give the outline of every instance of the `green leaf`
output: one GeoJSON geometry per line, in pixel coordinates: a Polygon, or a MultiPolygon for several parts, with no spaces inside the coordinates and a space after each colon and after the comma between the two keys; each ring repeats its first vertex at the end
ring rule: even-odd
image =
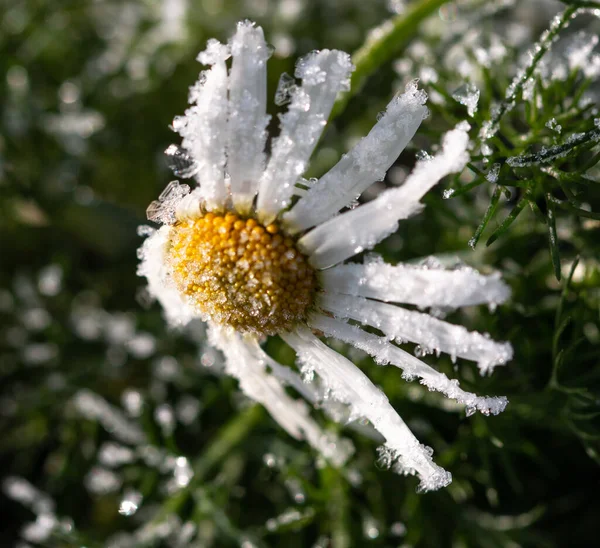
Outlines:
{"type": "Polygon", "coordinates": [[[519,201],[497,229],[494,232],[486,242],[486,246],[489,246],[508,230],[510,226],[528,203],[528,199],[526,197],[522,197],[519,201]]]}
{"type": "Polygon", "coordinates": [[[475,248],[485,228],[495,213],[499,203],[499,199],[501,195],[502,191],[501,187],[497,184],[492,196],[492,197],[483,219],[477,229],[469,244],[473,248],[475,248]]]}
{"type": "Polygon", "coordinates": [[[350,90],[340,95],[334,106],[330,117],[330,121],[340,115],[344,110],[351,98],[360,91],[369,77],[384,64],[400,54],[402,47],[414,36],[418,33],[421,22],[434,13],[450,0],[419,0],[410,4],[404,12],[379,27],[376,31],[372,31],[363,46],[354,53],[352,59],[355,69],[351,77],[351,83],[350,90]]]}
{"type": "Polygon", "coordinates": [[[546,196],[547,212],[547,217],[548,237],[552,262],[556,279],[560,281],[561,277],[561,270],[560,257],[558,247],[558,241],[556,229],[554,205],[552,201],[551,197],[548,193],[546,196]]]}

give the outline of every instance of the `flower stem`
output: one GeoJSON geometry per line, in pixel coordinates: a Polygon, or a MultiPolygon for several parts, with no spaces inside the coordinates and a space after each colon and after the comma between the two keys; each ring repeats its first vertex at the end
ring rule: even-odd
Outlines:
{"type": "Polygon", "coordinates": [[[350,90],[340,95],[334,106],[330,117],[330,121],[342,113],[352,97],[361,90],[366,81],[377,69],[397,55],[410,38],[416,34],[419,29],[419,24],[441,6],[449,2],[449,0],[420,0],[411,4],[405,12],[387,21],[378,28],[373,30],[363,45],[354,54],[352,60],[355,66],[351,79],[351,85],[350,90]]]}
{"type": "Polygon", "coordinates": [[[222,428],[215,439],[208,445],[206,450],[196,461],[193,466],[194,476],[191,482],[183,489],[167,500],[153,521],[159,523],[172,513],[177,513],[188,499],[192,490],[202,483],[209,471],[229,454],[234,447],[244,440],[263,416],[263,408],[257,404],[253,406],[235,416],[227,425],[222,428]]]}
{"type": "Polygon", "coordinates": [[[263,416],[263,408],[258,405],[254,405],[233,418],[219,433],[216,439],[209,445],[207,449],[198,459],[194,464],[194,472],[195,478],[203,479],[210,469],[225,458],[231,451],[236,446],[247,436],[263,416]]]}

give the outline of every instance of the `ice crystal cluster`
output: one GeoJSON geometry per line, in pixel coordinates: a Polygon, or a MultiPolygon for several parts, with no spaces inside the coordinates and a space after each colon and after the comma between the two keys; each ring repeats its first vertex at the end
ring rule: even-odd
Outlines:
{"type": "Polygon", "coordinates": [[[468,267],[447,270],[430,261],[420,265],[387,265],[375,256],[356,263],[345,261],[371,248],[398,229],[398,222],[420,211],[422,196],[446,175],[462,171],[468,160],[468,124],[462,123],[445,134],[437,155],[420,159],[403,184],[354,209],[347,207],[374,182],[381,180],[427,116],[426,95],[413,81],[391,101],[373,129],[312,185],[302,178],[339,92],[346,89],[353,66],[347,53],[325,50],[311,53],[297,63],[295,77],[301,82],[287,86],[290,106],[280,118],[280,133],[272,142],[267,156],[266,65],[271,53],[260,27],[243,21],[227,45],[211,40],[197,59],[209,67],[190,90],[190,107],[172,126],[183,137],[182,148],[172,146],[166,151],[177,174],[196,180],[193,190],[176,182],[149,209],[149,219],[163,224],[159,229],[147,231],[148,237],[140,251],[140,274],[147,278],[151,294],[159,300],[171,325],[182,325],[197,317],[208,322],[211,343],[224,353],[227,373],[238,379],[242,391],[265,406],[292,436],[305,439],[334,463],[342,464],[352,451],[349,442],[323,432],[310,415],[310,406],[285,392],[288,385],[314,406],[319,404],[332,418],[350,423],[365,420],[384,437],[389,462],[398,472],[418,474],[423,491],[448,485],[452,476],[433,462],[430,449],[419,443],[379,388],[348,359],[325,344],[317,334],[342,340],[372,355],[378,363],[398,366],[406,379],[418,378],[423,384],[465,405],[468,413],[498,414],[508,402],[502,397],[478,397],[397,345],[406,342],[418,344],[418,355],[443,352],[476,362],[483,374],[512,359],[512,346],[399,304],[411,304],[421,308],[451,309],[467,305],[504,303],[510,292],[498,275],[485,276],[468,267]],[[265,335],[277,334],[296,351],[300,374],[276,362],[260,347],[265,335]]]}

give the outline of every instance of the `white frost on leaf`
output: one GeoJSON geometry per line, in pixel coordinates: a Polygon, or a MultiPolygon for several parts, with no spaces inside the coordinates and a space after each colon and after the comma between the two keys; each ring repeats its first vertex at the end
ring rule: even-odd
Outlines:
{"type": "Polygon", "coordinates": [[[324,50],[306,55],[297,64],[295,76],[302,79],[302,84],[291,91],[291,102],[286,113],[281,116],[281,133],[273,142],[272,151],[267,167],[260,181],[257,210],[261,222],[267,223],[274,219],[280,211],[289,205],[296,182],[306,169],[311,155],[326,124],[330,112],[339,91],[347,89],[349,76],[353,67],[348,54],[334,50],[324,50]]]}
{"type": "Polygon", "coordinates": [[[462,171],[469,159],[467,150],[469,143],[468,131],[470,126],[463,122],[457,128],[446,133],[443,139],[442,149],[436,156],[418,161],[414,169],[401,187],[385,191],[376,199],[353,210],[344,213],[318,226],[299,239],[299,246],[309,257],[310,262],[315,268],[322,269],[339,263],[352,256],[365,250],[370,249],[397,229],[399,220],[410,217],[421,209],[420,201],[424,194],[448,174],[462,171]]]}
{"type": "Polygon", "coordinates": [[[386,454],[390,456],[389,465],[393,465],[398,472],[417,474],[421,480],[419,488],[423,491],[435,490],[451,483],[451,474],[438,466],[431,460],[432,451],[418,441],[391,405],[384,393],[371,382],[366,375],[350,361],[324,344],[307,328],[300,327],[296,332],[282,335],[283,339],[296,351],[301,367],[313,370],[323,381],[330,392],[330,398],[349,406],[350,410],[349,422],[361,418],[368,420],[385,439],[386,454]]]}
{"type": "Polygon", "coordinates": [[[427,97],[424,91],[418,90],[417,82],[414,81],[407,85],[405,93],[394,98],[388,105],[386,110],[368,135],[362,139],[300,199],[290,212],[284,215],[284,219],[292,231],[301,231],[326,221],[354,200],[374,182],[383,179],[387,171],[413,137],[428,112],[425,104],[427,97]]]}
{"type": "Polygon", "coordinates": [[[430,307],[440,307],[453,309],[464,306],[476,305],[485,303],[495,305],[505,302],[510,295],[510,288],[502,281],[499,273],[485,276],[465,264],[451,270],[444,269],[441,264],[435,262],[431,259],[419,265],[406,264],[390,265],[378,258],[361,264],[349,263],[336,266],[320,273],[319,277],[321,285],[326,291],[376,299],[382,301],[412,304],[421,308],[430,307]]]}
{"type": "Polygon", "coordinates": [[[454,359],[460,357],[477,362],[481,374],[489,374],[496,365],[503,365],[512,359],[513,353],[510,343],[499,343],[477,332],[470,332],[462,326],[451,324],[433,317],[427,314],[404,309],[394,305],[359,297],[337,294],[323,293],[318,298],[320,307],[339,318],[348,318],[379,329],[390,339],[399,342],[411,341],[419,345],[420,353],[443,352],[447,353],[454,359]]]}

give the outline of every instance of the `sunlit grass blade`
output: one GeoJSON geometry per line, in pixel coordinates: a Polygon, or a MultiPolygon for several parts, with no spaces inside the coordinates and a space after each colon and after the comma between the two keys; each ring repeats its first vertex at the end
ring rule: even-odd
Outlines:
{"type": "Polygon", "coordinates": [[[355,67],[351,80],[350,90],[342,94],[336,102],[330,116],[330,121],[342,113],[351,98],[362,89],[366,81],[378,68],[398,55],[403,45],[418,32],[421,22],[434,13],[450,0],[419,0],[410,4],[404,12],[398,15],[371,33],[371,37],[366,40],[363,46],[358,49],[351,58],[355,67]]]}

